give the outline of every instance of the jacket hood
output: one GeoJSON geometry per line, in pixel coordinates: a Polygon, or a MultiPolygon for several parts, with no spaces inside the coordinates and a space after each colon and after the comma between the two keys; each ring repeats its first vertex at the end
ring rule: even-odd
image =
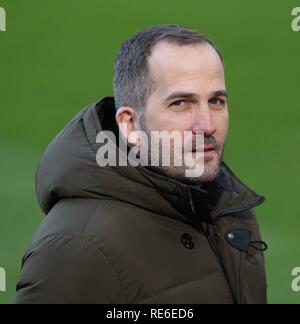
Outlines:
{"type": "Polygon", "coordinates": [[[96,161],[96,154],[101,145],[95,142],[98,134],[102,130],[112,130],[118,138],[118,127],[115,121],[114,97],[106,97],[97,103],[90,106],[81,111],[56,137],[47,148],[39,164],[36,179],[36,189],[39,203],[44,213],[48,214],[57,202],[62,199],[72,198],[117,199],[171,218],[186,220],[186,215],[191,214],[191,210],[187,210],[188,202],[191,197],[196,203],[196,209],[199,202],[204,201],[210,210],[213,218],[232,212],[251,208],[264,201],[264,198],[256,193],[240,181],[223,161],[219,176],[216,180],[200,189],[195,186],[189,186],[177,181],[158,174],[144,167],[119,166],[113,167],[99,167],[96,161]]]}

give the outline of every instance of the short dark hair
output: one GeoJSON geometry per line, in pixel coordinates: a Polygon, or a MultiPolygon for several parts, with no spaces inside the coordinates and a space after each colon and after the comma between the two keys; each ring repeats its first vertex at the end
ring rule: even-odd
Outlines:
{"type": "Polygon", "coordinates": [[[209,44],[215,49],[223,64],[223,59],[221,54],[217,47],[212,42],[199,32],[195,30],[178,25],[158,25],[143,30],[136,33],[124,43],[119,50],[115,62],[113,87],[114,85],[115,104],[117,109],[123,106],[129,106],[141,112],[145,106],[149,97],[153,91],[154,83],[150,76],[148,64],[148,59],[154,46],[160,42],[165,41],[176,44],[181,46],[185,45],[200,44],[209,44]]]}

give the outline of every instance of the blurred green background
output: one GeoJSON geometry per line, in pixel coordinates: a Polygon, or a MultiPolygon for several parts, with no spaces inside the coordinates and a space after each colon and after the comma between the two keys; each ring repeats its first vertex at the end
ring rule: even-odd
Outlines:
{"type": "Polygon", "coordinates": [[[266,255],[270,303],[300,303],[300,294],[291,290],[291,272],[294,267],[300,267],[299,236],[300,229],[299,180],[300,155],[298,151],[300,140],[299,124],[300,120],[300,32],[293,32],[291,28],[291,9],[300,5],[300,1],[268,0],[261,1],[211,0],[153,0],[149,1],[125,0],[90,0],[82,1],[60,0],[0,0],[0,6],[5,8],[7,16],[7,31],[0,33],[0,184],[0,266],[7,270],[7,293],[0,293],[0,303],[9,303],[13,300],[22,257],[36,228],[43,218],[35,197],[35,170],[40,156],[47,145],[56,134],[80,109],[106,95],[112,95],[112,79],[114,58],[121,43],[136,31],[155,24],[170,23],[182,24],[199,30],[216,42],[225,57],[227,84],[230,95],[231,126],[226,155],[226,161],[245,182],[267,198],[267,202],[256,210],[264,239],[270,245],[266,255]]]}

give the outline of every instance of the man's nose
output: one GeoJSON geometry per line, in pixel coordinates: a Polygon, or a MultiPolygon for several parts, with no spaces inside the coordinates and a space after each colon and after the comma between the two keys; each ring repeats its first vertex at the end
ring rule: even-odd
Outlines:
{"type": "Polygon", "coordinates": [[[193,132],[200,131],[204,132],[204,136],[208,137],[212,135],[216,132],[216,128],[211,111],[208,107],[204,107],[199,110],[195,112],[193,130],[193,132]]]}

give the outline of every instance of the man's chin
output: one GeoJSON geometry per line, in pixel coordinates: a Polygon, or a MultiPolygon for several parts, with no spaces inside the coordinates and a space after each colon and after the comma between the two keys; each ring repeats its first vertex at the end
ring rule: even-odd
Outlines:
{"type": "Polygon", "coordinates": [[[218,176],[220,171],[221,161],[214,153],[213,155],[209,155],[204,157],[204,161],[198,165],[198,167],[197,168],[197,163],[191,168],[186,168],[185,171],[185,182],[193,184],[194,183],[199,184],[208,183],[214,181],[218,176]],[[191,174],[195,173],[195,176],[187,176],[187,170],[191,171],[193,171],[189,173],[191,174]],[[200,174],[199,170],[202,170],[201,174],[198,175],[194,170],[199,172],[200,174]],[[204,166],[203,167],[203,162],[204,162],[204,166]]]}
{"type": "Polygon", "coordinates": [[[210,165],[206,165],[203,172],[200,176],[190,177],[187,176],[187,171],[189,170],[193,170],[193,169],[185,167],[150,167],[151,170],[155,172],[168,177],[172,178],[185,184],[191,185],[195,185],[207,183],[214,181],[218,176],[220,169],[220,163],[214,164],[216,165],[211,165],[212,163],[211,161],[210,165]]]}

